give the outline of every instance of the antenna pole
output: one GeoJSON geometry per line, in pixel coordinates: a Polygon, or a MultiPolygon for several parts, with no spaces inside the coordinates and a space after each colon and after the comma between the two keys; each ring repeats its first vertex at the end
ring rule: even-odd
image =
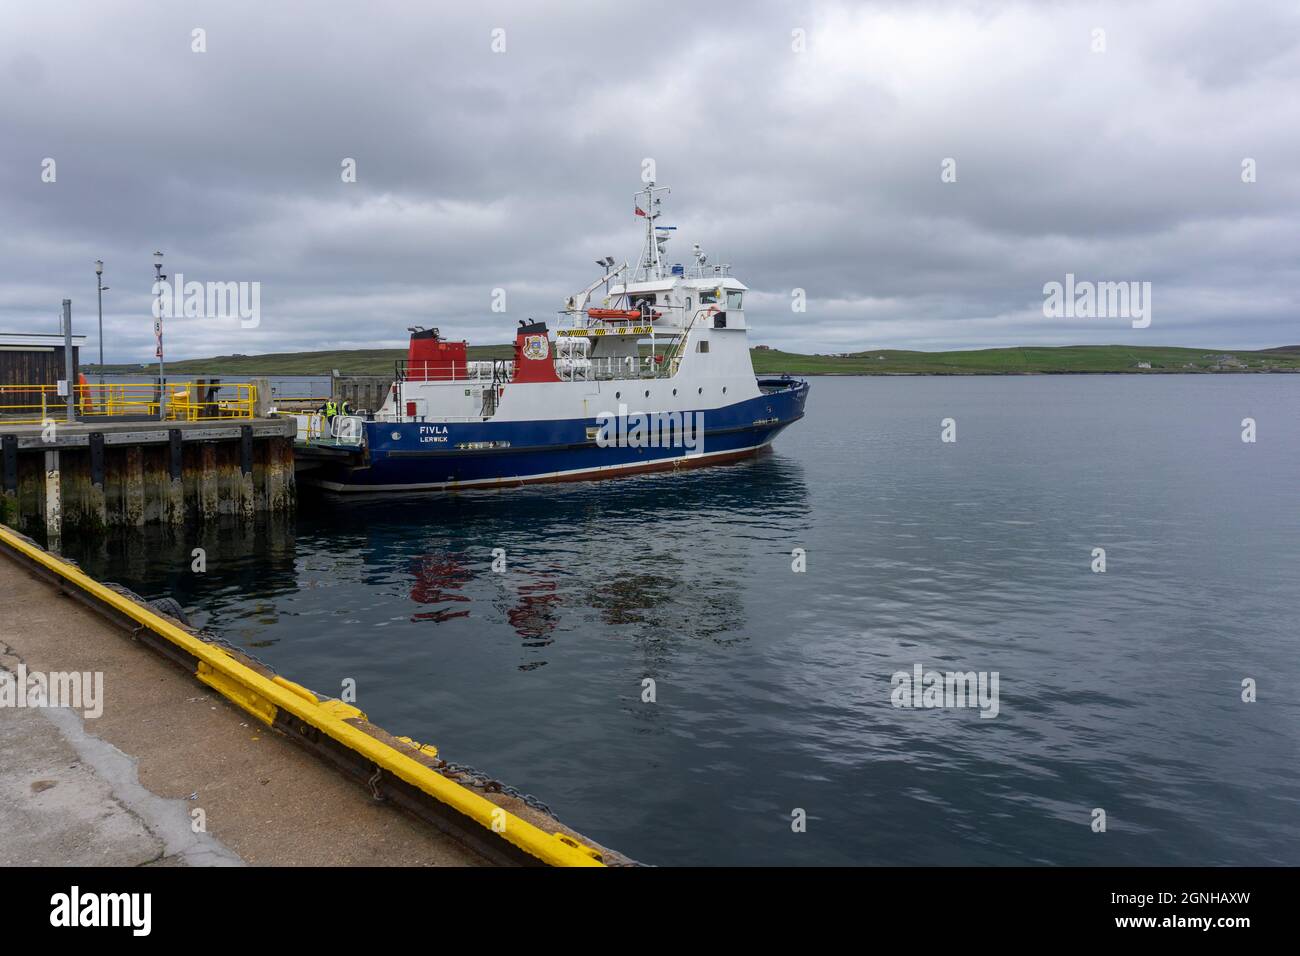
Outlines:
{"type": "MultiPolygon", "coordinates": [[[[641,279],[661,278],[662,265],[655,233],[655,222],[660,214],[657,209],[662,200],[654,198],[656,193],[671,191],[665,186],[656,186],[654,181],[649,181],[644,191],[645,201],[644,213],[647,231],[646,242],[640,267],[641,279]]],[[[643,193],[635,194],[639,198],[643,193]]]]}

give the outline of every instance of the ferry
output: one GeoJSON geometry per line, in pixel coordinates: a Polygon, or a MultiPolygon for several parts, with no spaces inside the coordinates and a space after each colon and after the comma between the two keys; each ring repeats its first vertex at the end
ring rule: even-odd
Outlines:
{"type": "Polygon", "coordinates": [[[769,445],[781,431],[804,416],[808,382],[790,376],[756,377],[750,356],[745,303],[747,287],[731,275],[729,265],[711,264],[697,242],[687,263],[670,263],[665,249],[675,227],[660,225],[665,187],[649,183],[634,196],[635,216],[644,219],[645,240],[636,268],[602,257],[600,277],[566,300],[553,334],[546,321],[521,321],[515,332],[513,360],[469,361],[466,341],[446,341],[436,328],[411,327],[407,359],[397,361],[394,380],[380,407],[365,414],[333,417],[325,434],[313,437],[310,416],[300,417],[299,479],[335,492],[379,492],[472,488],[600,478],[719,464],[744,459],[769,445]],[[599,305],[591,298],[603,289],[599,305]]]}

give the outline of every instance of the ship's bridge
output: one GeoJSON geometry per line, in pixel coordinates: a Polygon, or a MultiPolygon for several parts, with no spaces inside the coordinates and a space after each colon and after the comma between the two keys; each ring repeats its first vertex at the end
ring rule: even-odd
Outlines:
{"type": "Polygon", "coordinates": [[[688,277],[683,276],[612,285],[605,303],[637,311],[651,318],[656,331],[668,332],[687,328],[702,315],[726,312],[728,328],[744,328],[744,298],[748,288],[736,278],[727,276],[688,277]]]}

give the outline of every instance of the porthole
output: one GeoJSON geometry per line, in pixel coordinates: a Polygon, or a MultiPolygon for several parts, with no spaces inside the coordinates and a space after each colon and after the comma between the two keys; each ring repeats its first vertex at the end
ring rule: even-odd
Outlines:
{"type": "Polygon", "coordinates": [[[725,394],[727,393],[727,387],[725,386],[723,387],[722,388],[722,393],[725,394]]]}
{"type": "Polygon", "coordinates": [[[672,391],[672,396],[676,396],[678,393],[676,388],[675,387],[672,391]]]}
{"type": "Polygon", "coordinates": [[[702,392],[703,390],[701,386],[697,391],[699,392],[697,393],[702,395],[702,392]]]}
{"type": "Polygon", "coordinates": [[[650,394],[650,390],[646,390],[644,393],[644,397],[649,398],[650,394]]]}
{"type": "Polygon", "coordinates": [[[621,392],[616,392],[615,396],[616,400],[621,398],[621,392]]]}

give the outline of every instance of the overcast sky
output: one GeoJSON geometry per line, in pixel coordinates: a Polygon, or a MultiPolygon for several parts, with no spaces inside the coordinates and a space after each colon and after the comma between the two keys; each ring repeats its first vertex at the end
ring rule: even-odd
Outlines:
{"type": "Polygon", "coordinates": [[[175,319],[166,325],[168,357],[403,345],[408,324],[434,325],[478,344],[507,341],[517,318],[552,317],[564,298],[596,277],[598,256],[636,259],[642,237],[632,204],[647,157],[671,192],[663,221],[679,226],[669,260],[684,261],[693,240],[753,289],[747,307],[754,341],[805,352],[1114,342],[1244,348],[1299,344],[1300,3],[1276,2],[1023,3],[529,3],[223,2],[7,3],[0,7],[0,331],[56,331],[60,299],[71,297],[77,329],[95,341],[95,258],[105,259],[105,337],[108,362],[152,360],[151,252],[165,250],[167,271],[193,280],[261,282],[261,326],[244,330],[235,320],[175,319]],[[1152,282],[1151,327],[1135,330],[1127,319],[1045,319],[1043,285],[1069,273],[1086,280],[1152,282]],[[507,315],[490,311],[496,287],[506,289],[507,315]],[[342,182],[343,159],[356,159],[357,182],[342,182]],[[806,290],[807,312],[790,310],[794,288],[806,290]],[[956,182],[941,181],[944,159],[955,159],[956,182]],[[44,160],[55,160],[55,182],[42,182],[44,160]],[[1257,182],[1243,182],[1244,160],[1254,160],[1257,182]],[[206,52],[193,52],[196,28],[205,31],[206,52]]]}

